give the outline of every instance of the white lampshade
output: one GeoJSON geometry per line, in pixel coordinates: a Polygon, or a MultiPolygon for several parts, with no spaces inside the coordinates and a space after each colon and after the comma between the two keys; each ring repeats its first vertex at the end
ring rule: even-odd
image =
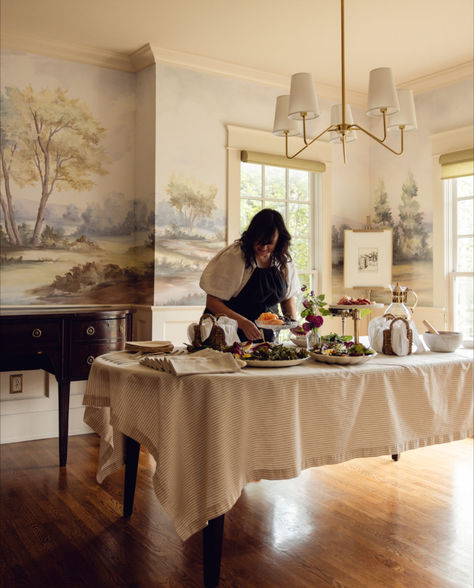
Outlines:
{"type": "Polygon", "coordinates": [[[417,123],[414,100],[413,91],[406,89],[398,90],[398,96],[400,107],[400,111],[390,116],[388,120],[387,127],[390,130],[397,130],[400,126],[404,126],[404,130],[408,131],[417,129],[417,123]]]}
{"type": "Polygon", "coordinates": [[[320,114],[318,101],[314,87],[312,74],[308,73],[297,73],[292,75],[291,80],[290,95],[288,115],[291,119],[300,120],[303,118],[301,113],[306,112],[306,119],[313,119],[319,117],[320,114]]]}
{"type": "MultiPolygon", "coordinates": [[[[337,125],[342,124],[342,104],[334,104],[331,108],[331,125],[337,125]]],[[[345,124],[353,124],[353,118],[350,104],[345,104],[345,124]]],[[[329,141],[332,143],[340,142],[342,138],[341,134],[336,131],[331,131],[329,134],[329,141]]],[[[355,131],[351,130],[346,133],[345,138],[346,142],[350,142],[357,139],[357,135],[355,131]]]]}
{"type": "Polygon", "coordinates": [[[288,112],[290,96],[288,95],[282,95],[277,97],[275,107],[275,116],[274,120],[273,133],[278,136],[284,136],[287,130],[289,136],[294,136],[301,135],[301,132],[299,128],[299,123],[293,120],[288,117],[288,112]]]}
{"type": "Polygon", "coordinates": [[[393,74],[391,68],[384,67],[375,69],[370,72],[369,80],[368,103],[367,115],[372,116],[382,116],[381,109],[386,109],[386,114],[394,114],[400,110],[397,94],[394,83],[393,74]]]}

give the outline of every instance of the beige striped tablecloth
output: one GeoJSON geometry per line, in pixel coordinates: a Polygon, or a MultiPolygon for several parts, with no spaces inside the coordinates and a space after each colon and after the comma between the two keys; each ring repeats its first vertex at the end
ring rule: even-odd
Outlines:
{"type": "Polygon", "coordinates": [[[268,369],[247,367],[238,373],[193,375],[178,377],[139,365],[132,353],[114,352],[98,357],[93,363],[84,398],[86,423],[101,436],[101,443],[97,478],[99,482],[124,464],[124,433],[146,447],[157,463],[153,481],[156,496],[174,523],[178,535],[184,540],[207,525],[207,521],[230,510],[248,482],[260,479],[282,479],[296,477],[304,468],[338,463],[355,458],[394,454],[415,448],[462,439],[473,435],[472,358],[460,353],[441,354],[431,353],[401,357],[380,355],[361,365],[345,366],[321,364],[310,360],[298,366],[268,369]]]}

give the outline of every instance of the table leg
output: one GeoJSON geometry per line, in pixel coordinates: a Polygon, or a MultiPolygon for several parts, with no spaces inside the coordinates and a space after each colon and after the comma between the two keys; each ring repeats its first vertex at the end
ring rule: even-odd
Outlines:
{"type": "Polygon", "coordinates": [[[133,506],[139,456],[140,447],[140,443],[125,435],[125,471],[124,490],[123,513],[123,517],[130,517],[133,510],[133,506]]]}
{"type": "Polygon", "coordinates": [[[204,586],[207,588],[214,588],[219,585],[220,568],[222,549],[223,532],[225,515],[225,514],[208,521],[208,526],[203,529],[203,553],[204,575],[204,586]]]}
{"type": "Polygon", "coordinates": [[[392,454],[392,460],[394,461],[398,461],[400,456],[400,454],[392,454]]]}
{"type": "Polygon", "coordinates": [[[70,388],[70,381],[66,381],[58,381],[58,402],[59,424],[59,450],[60,466],[66,466],[67,461],[68,439],[68,426],[69,410],[70,388]]]}

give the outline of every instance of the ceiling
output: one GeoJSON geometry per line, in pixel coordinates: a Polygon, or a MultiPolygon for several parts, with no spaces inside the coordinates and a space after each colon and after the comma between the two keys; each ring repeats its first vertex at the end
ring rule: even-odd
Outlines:
{"type": "MultiPolygon", "coordinates": [[[[336,87],[340,85],[340,2],[334,0],[146,0],[1,0],[2,44],[8,46],[11,39],[33,40],[111,52],[127,56],[147,44],[160,49],[211,59],[287,78],[296,71],[311,71],[317,83],[336,87]]],[[[347,0],[345,4],[346,42],[346,83],[349,90],[366,93],[369,69],[391,65],[398,85],[453,69],[472,73],[473,43],[473,0],[347,0]]]]}

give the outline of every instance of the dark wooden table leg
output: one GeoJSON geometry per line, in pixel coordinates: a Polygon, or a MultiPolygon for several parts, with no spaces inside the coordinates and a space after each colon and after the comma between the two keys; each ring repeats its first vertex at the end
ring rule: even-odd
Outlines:
{"type": "Polygon", "coordinates": [[[392,454],[392,460],[394,461],[398,461],[400,456],[400,454],[392,454]]]}
{"type": "Polygon", "coordinates": [[[70,381],[66,381],[58,381],[58,401],[59,423],[59,450],[60,466],[66,466],[67,461],[68,439],[69,402],[70,398],[70,381]]]}
{"type": "Polygon", "coordinates": [[[140,443],[125,435],[125,472],[124,489],[123,512],[123,517],[130,517],[133,510],[134,496],[136,483],[138,463],[139,459],[140,443]]]}
{"type": "Polygon", "coordinates": [[[222,547],[223,533],[225,514],[208,521],[208,526],[203,529],[203,553],[204,575],[204,586],[207,588],[215,588],[219,583],[221,557],[222,553],[222,547]]]}

